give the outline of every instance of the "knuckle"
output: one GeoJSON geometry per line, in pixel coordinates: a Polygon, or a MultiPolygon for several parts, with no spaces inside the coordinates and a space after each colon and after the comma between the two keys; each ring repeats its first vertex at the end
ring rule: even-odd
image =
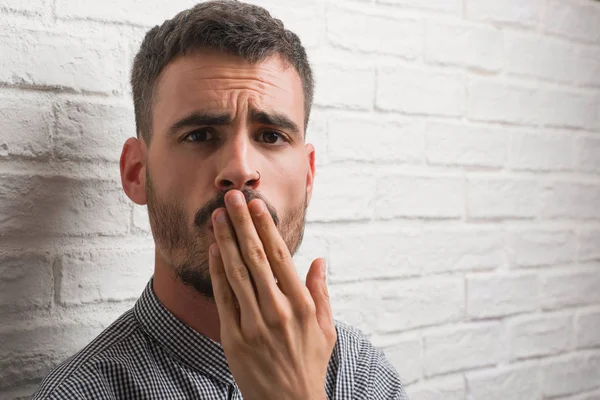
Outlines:
{"type": "Polygon", "coordinates": [[[295,308],[297,316],[303,319],[307,319],[312,317],[316,315],[316,307],[313,301],[305,299],[299,303],[295,308]]]}
{"type": "Polygon", "coordinates": [[[287,248],[277,247],[273,249],[273,255],[274,261],[279,263],[283,263],[287,262],[290,258],[289,250],[287,248]]]}
{"type": "Polygon", "coordinates": [[[325,334],[327,339],[328,340],[334,345],[337,340],[337,331],[335,327],[335,326],[332,325],[329,329],[325,330],[325,334]]]}
{"type": "Polygon", "coordinates": [[[267,261],[267,258],[264,250],[262,246],[256,243],[252,243],[248,248],[247,253],[248,251],[248,256],[252,261],[260,263],[267,261]]]}
{"type": "Polygon", "coordinates": [[[264,340],[264,335],[260,327],[256,324],[251,324],[248,326],[244,326],[242,331],[244,339],[246,342],[254,347],[261,344],[264,340]]]}
{"type": "Polygon", "coordinates": [[[274,329],[279,329],[283,328],[289,324],[293,317],[292,313],[290,309],[286,307],[279,306],[274,308],[273,312],[266,313],[265,318],[265,323],[269,328],[274,329]]]}
{"type": "Polygon", "coordinates": [[[231,270],[233,280],[234,279],[240,281],[245,281],[250,280],[250,274],[248,270],[245,265],[241,264],[236,264],[238,265],[233,266],[231,270]]]}

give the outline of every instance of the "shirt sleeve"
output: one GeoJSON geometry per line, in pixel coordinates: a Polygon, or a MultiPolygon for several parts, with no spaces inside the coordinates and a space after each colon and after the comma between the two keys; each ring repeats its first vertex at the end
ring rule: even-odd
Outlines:
{"type": "Polygon", "coordinates": [[[405,391],[398,373],[386,357],[382,350],[376,348],[372,348],[375,360],[372,376],[370,380],[369,391],[369,399],[386,400],[408,400],[408,397],[405,391]]]}
{"type": "Polygon", "coordinates": [[[409,400],[398,373],[386,357],[382,350],[373,346],[366,338],[361,347],[361,357],[359,357],[357,380],[355,390],[356,398],[362,400],[409,400]]]}
{"type": "Polygon", "coordinates": [[[102,379],[98,376],[87,374],[87,370],[83,369],[67,376],[62,376],[58,373],[59,369],[46,377],[36,392],[30,400],[86,400],[90,399],[99,400],[114,400],[116,397],[102,379]]]}

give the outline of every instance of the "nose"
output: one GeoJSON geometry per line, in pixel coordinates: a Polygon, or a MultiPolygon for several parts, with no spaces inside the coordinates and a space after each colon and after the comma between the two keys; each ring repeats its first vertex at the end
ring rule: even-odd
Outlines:
{"type": "Polygon", "coordinates": [[[221,148],[221,153],[219,157],[222,166],[215,180],[215,184],[218,190],[225,192],[232,189],[242,190],[246,189],[257,190],[260,183],[260,175],[256,167],[250,164],[257,164],[252,160],[253,156],[251,153],[253,147],[247,142],[247,138],[235,138],[221,148]]]}

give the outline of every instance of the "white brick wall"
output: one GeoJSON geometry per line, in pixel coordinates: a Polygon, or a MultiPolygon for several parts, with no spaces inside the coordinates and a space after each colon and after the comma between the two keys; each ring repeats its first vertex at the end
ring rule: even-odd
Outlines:
{"type": "MultiPolygon", "coordinates": [[[[600,400],[600,4],[591,0],[368,0],[291,1],[259,0],[300,35],[313,61],[318,86],[307,139],[317,147],[317,178],[303,245],[295,260],[302,276],[315,256],[328,259],[330,289],[335,316],[362,329],[396,366],[413,400],[537,399],[600,400]]],[[[27,398],[50,368],[83,346],[133,303],[152,272],[152,242],[145,208],[133,206],[120,189],[117,161],[123,141],[135,133],[128,77],[131,60],[146,29],[194,3],[190,0],[160,1],[114,0],[101,2],[86,0],[0,0],[0,353],[0,399],[27,398]]]]}

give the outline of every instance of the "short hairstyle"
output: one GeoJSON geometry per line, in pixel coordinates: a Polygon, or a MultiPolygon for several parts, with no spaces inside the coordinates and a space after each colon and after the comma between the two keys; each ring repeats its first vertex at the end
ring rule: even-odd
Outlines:
{"type": "Polygon", "coordinates": [[[252,63],[256,63],[274,55],[279,55],[296,69],[302,81],[304,99],[305,115],[304,128],[307,126],[313,99],[314,83],[312,73],[305,50],[298,36],[285,28],[281,21],[272,17],[268,11],[261,7],[233,0],[215,0],[199,4],[178,14],[173,18],[147,32],[133,63],[131,78],[137,136],[141,136],[148,145],[152,135],[152,106],[158,78],[164,67],[175,58],[202,49],[213,49],[241,57],[252,63]]]}

